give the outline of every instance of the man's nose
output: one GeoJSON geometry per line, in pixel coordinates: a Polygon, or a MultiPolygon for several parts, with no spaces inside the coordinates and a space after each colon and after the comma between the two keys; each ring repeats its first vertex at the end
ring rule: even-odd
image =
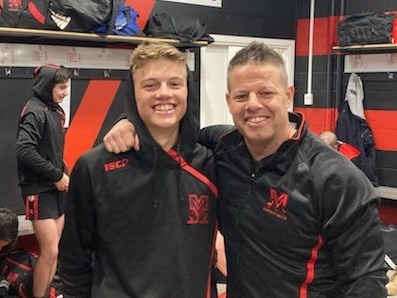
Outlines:
{"type": "Polygon", "coordinates": [[[250,106],[256,106],[261,105],[261,102],[256,93],[253,92],[249,94],[248,99],[247,105],[250,106]]]}

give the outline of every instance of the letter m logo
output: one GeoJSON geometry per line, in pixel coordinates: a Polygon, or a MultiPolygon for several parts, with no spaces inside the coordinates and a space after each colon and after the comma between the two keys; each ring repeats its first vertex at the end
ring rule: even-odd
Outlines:
{"type": "Polygon", "coordinates": [[[285,212],[288,202],[289,197],[288,194],[284,193],[278,194],[276,190],[272,188],[270,190],[270,200],[267,204],[267,207],[272,207],[276,209],[281,210],[284,212],[285,212]]]}
{"type": "Polygon", "coordinates": [[[209,198],[207,195],[203,195],[199,196],[196,194],[189,194],[189,218],[187,222],[189,224],[208,224],[208,216],[209,202],[209,198]]]}

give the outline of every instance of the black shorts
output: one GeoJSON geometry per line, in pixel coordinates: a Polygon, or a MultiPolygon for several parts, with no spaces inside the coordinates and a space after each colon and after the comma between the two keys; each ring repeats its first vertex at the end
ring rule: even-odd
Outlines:
{"type": "Polygon", "coordinates": [[[56,219],[65,213],[65,207],[67,195],[67,192],[52,191],[36,194],[27,195],[24,199],[25,201],[25,216],[27,220],[47,219],[50,218],[56,219]]]}

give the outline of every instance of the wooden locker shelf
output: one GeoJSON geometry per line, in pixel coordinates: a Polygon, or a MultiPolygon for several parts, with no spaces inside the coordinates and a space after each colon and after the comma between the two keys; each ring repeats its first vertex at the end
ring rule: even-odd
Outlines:
{"type": "Polygon", "coordinates": [[[386,44],[371,44],[361,45],[339,46],[333,46],[333,51],[339,52],[343,54],[356,53],[382,53],[393,52],[397,52],[397,43],[388,43],[386,44]]]}
{"type": "Polygon", "coordinates": [[[206,46],[209,43],[205,41],[196,41],[188,44],[180,43],[178,39],[158,38],[142,36],[132,36],[110,35],[102,36],[95,33],[89,33],[65,31],[60,31],[36,29],[17,28],[9,27],[0,27],[0,36],[3,37],[1,41],[8,42],[41,43],[50,44],[66,44],[70,45],[72,44],[82,46],[103,46],[107,44],[118,44],[126,46],[133,45],[137,45],[148,40],[156,42],[163,42],[172,44],[177,47],[189,48],[206,46]]]}

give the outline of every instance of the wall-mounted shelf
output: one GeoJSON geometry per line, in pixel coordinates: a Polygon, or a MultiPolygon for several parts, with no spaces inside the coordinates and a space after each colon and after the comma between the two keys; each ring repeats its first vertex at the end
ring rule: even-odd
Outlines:
{"type": "Polygon", "coordinates": [[[375,188],[377,194],[380,198],[392,200],[397,200],[397,188],[393,187],[381,186],[375,188]]]}
{"type": "Polygon", "coordinates": [[[130,45],[137,45],[148,40],[156,42],[163,42],[172,44],[178,47],[185,48],[200,47],[209,45],[206,41],[198,41],[186,44],[182,44],[178,39],[156,38],[144,36],[132,36],[110,35],[102,36],[95,33],[88,33],[65,31],[44,30],[38,29],[31,29],[8,27],[0,27],[0,37],[4,37],[3,41],[7,42],[53,44],[84,46],[103,46],[108,44],[129,46],[130,45]]]}
{"type": "Polygon", "coordinates": [[[397,52],[397,44],[395,43],[388,43],[386,44],[370,44],[362,45],[340,46],[333,46],[333,50],[337,52],[339,52],[345,54],[352,53],[350,54],[359,53],[378,53],[393,52],[397,52]]]}

